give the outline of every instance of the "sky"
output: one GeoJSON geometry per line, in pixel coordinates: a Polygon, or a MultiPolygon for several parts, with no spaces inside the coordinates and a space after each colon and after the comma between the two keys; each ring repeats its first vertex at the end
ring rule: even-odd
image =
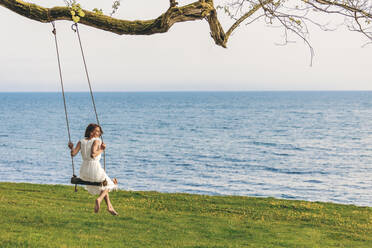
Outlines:
{"type": "MultiPolygon", "coordinates": [[[[82,25],[79,26],[92,85],[94,91],[236,91],[295,90],[372,90],[371,70],[372,66],[372,45],[361,48],[367,42],[360,34],[341,29],[331,32],[324,32],[314,27],[312,31],[310,41],[316,53],[311,67],[309,48],[301,41],[285,46],[275,45],[282,41],[282,34],[278,29],[270,28],[262,23],[243,25],[236,30],[229,40],[227,49],[217,46],[210,36],[208,23],[203,20],[176,24],[167,33],[148,36],[135,36],[125,35],[121,36],[82,25]]],[[[0,6],[0,25],[1,29],[0,40],[0,92],[53,92],[60,91],[60,86],[52,25],[27,19],[0,6]]],[[[68,21],[59,21],[56,25],[65,87],[65,91],[88,91],[83,65],[76,35],[70,28],[72,23],[68,21]]],[[[115,17],[128,20],[156,18],[168,8],[169,0],[125,0],[115,17]]],[[[108,14],[112,1],[103,0],[81,0],[81,6],[86,9],[101,8],[108,14]]],[[[63,1],[32,0],[37,4],[47,7],[64,5],[63,1]]],[[[192,1],[178,0],[181,5],[192,1]]],[[[228,20],[220,12],[221,20],[228,20]]]]}

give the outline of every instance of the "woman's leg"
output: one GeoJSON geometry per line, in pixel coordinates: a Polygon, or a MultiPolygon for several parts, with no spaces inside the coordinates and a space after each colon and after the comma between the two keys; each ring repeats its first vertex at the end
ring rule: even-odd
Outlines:
{"type": "Polygon", "coordinates": [[[108,212],[109,212],[113,215],[118,215],[118,214],[114,209],[110,201],[109,197],[109,193],[107,193],[104,198],[105,201],[107,205],[107,208],[108,212]]]}
{"type": "Polygon", "coordinates": [[[103,199],[104,199],[107,194],[108,194],[109,190],[105,190],[101,191],[101,192],[99,196],[96,200],[95,203],[95,207],[94,209],[95,213],[99,213],[98,212],[100,208],[100,204],[103,199]]]}

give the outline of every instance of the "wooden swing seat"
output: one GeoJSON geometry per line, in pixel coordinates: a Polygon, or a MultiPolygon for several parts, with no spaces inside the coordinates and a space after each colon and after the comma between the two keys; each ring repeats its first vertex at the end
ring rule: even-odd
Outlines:
{"type": "Polygon", "coordinates": [[[107,180],[105,180],[102,182],[93,182],[85,181],[78,177],[74,175],[71,179],[71,184],[87,185],[98,186],[107,186],[107,180]]]}

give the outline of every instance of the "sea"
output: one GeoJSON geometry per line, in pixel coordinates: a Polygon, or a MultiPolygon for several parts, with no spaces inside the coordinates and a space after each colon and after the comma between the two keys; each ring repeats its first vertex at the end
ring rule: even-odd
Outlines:
{"type": "MultiPolygon", "coordinates": [[[[118,178],[120,189],[138,191],[176,192],[209,195],[234,195],[328,202],[372,207],[372,92],[364,91],[249,91],[245,92],[98,92],[94,94],[98,116],[104,132],[103,139],[106,144],[106,165],[108,176],[118,178]]],[[[0,93],[0,181],[68,185],[73,171],[67,144],[69,140],[61,92],[45,93],[0,93]]],[[[71,139],[75,143],[83,137],[86,126],[97,121],[89,93],[81,92],[77,93],[68,92],[66,96],[66,101],[71,139]]],[[[78,174],[81,161],[80,155],[74,158],[75,173],[78,174]]]]}

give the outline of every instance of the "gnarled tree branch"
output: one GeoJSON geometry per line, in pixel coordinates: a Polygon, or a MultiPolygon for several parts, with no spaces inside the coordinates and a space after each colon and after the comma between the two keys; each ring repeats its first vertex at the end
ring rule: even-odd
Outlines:
{"type": "MultiPolygon", "coordinates": [[[[121,35],[125,34],[136,35],[149,35],[157,33],[163,33],[168,31],[172,25],[178,22],[182,22],[202,19],[213,10],[213,1],[206,1],[209,3],[202,3],[198,1],[182,7],[171,7],[163,14],[156,19],[140,21],[130,21],[117,19],[112,17],[86,10],[83,10],[85,14],[84,18],[81,18],[80,23],[99,29],[115,33],[121,35]]],[[[61,7],[45,8],[31,3],[27,3],[20,0],[0,0],[0,5],[4,6],[12,11],[30,19],[45,23],[58,20],[71,20],[70,7],[61,7]]]]}
{"type": "MultiPolygon", "coordinates": [[[[315,15],[308,19],[307,15],[313,10],[329,14],[339,14],[349,19],[349,23],[344,22],[350,30],[357,31],[362,33],[372,40],[371,24],[372,18],[370,0],[292,0],[304,4],[304,6],[298,6],[290,1],[276,0],[238,0],[234,1],[230,4],[225,5],[225,8],[231,7],[235,14],[234,14],[227,9],[227,12],[236,22],[225,32],[218,18],[213,0],[199,0],[187,5],[179,6],[176,0],[169,0],[169,8],[161,15],[155,19],[130,21],[114,18],[110,16],[86,10],[83,10],[84,14],[77,21],[82,24],[121,35],[149,35],[167,32],[175,23],[199,20],[206,20],[209,24],[211,36],[217,45],[225,47],[233,31],[240,26],[243,21],[250,20],[256,20],[262,17],[266,18],[267,23],[271,24],[273,20],[277,20],[281,26],[285,29],[285,35],[289,30],[298,35],[307,42],[308,29],[305,22],[310,22],[323,28],[323,25],[317,23],[315,15]],[[262,10],[262,14],[255,18],[253,16],[258,10],[262,10]]],[[[18,14],[30,19],[44,23],[61,20],[72,20],[71,7],[59,7],[45,8],[36,4],[23,2],[22,0],[0,0],[0,5],[18,14]]]]}
{"type": "MultiPolygon", "coordinates": [[[[121,35],[149,35],[167,32],[175,23],[206,19],[209,23],[211,35],[217,45],[225,47],[229,37],[232,32],[240,23],[259,9],[262,5],[262,3],[256,5],[245,15],[241,18],[225,33],[221,25],[217,16],[217,12],[214,6],[213,0],[200,0],[184,6],[178,7],[174,0],[170,0],[170,6],[168,10],[157,18],[149,20],[139,20],[131,21],[118,19],[105,15],[83,9],[85,16],[80,18],[79,23],[99,29],[115,33],[121,35]]],[[[46,23],[59,20],[72,20],[70,7],[59,7],[45,8],[35,4],[24,2],[20,0],[0,0],[0,5],[16,13],[25,17],[39,22],[46,23]]],[[[268,0],[263,3],[269,3],[273,0],[268,0]]]]}

